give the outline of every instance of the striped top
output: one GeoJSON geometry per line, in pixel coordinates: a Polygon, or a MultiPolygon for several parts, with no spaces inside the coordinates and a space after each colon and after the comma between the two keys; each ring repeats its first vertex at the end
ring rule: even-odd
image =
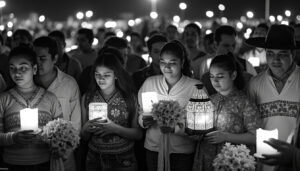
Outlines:
{"type": "Polygon", "coordinates": [[[30,107],[31,108],[38,108],[39,125],[40,129],[50,121],[58,117],[62,117],[62,111],[61,106],[58,100],[54,94],[49,92],[39,86],[33,93],[33,97],[26,101],[18,91],[14,88],[10,89],[9,91],[5,92],[0,95],[0,145],[4,147],[3,160],[7,163],[15,165],[33,165],[43,163],[49,161],[49,157],[50,153],[47,145],[38,140],[28,145],[23,145],[17,144],[13,141],[12,137],[15,132],[20,130],[20,110],[30,107]]]}

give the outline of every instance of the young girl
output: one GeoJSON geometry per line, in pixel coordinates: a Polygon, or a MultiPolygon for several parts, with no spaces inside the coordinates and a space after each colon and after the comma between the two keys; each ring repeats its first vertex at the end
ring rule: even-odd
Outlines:
{"type": "MultiPolygon", "coordinates": [[[[199,81],[189,77],[192,75],[184,46],[178,41],[171,41],[163,47],[160,53],[160,67],[162,75],[153,76],[148,78],[144,83],[139,91],[138,96],[140,106],[142,106],[142,100],[141,95],[145,92],[156,92],[158,95],[158,100],[174,100],[178,101],[181,107],[185,107],[187,104],[190,98],[196,90],[195,85],[200,83],[199,81]]],[[[139,122],[142,127],[146,129],[146,136],[144,145],[146,149],[146,159],[148,171],[157,171],[169,167],[164,165],[162,160],[165,160],[170,162],[170,171],[188,171],[192,169],[194,152],[195,148],[195,142],[194,142],[186,136],[178,135],[180,132],[184,132],[184,129],[178,126],[174,128],[167,128],[161,129],[153,119],[152,117],[146,117],[141,111],[139,118],[139,122]],[[169,154],[164,155],[162,159],[162,151],[165,151],[165,147],[161,147],[161,138],[165,133],[169,133],[170,143],[167,145],[169,149],[169,154]]]]}
{"type": "Polygon", "coordinates": [[[210,171],[214,170],[212,166],[213,160],[220,151],[225,142],[228,142],[236,144],[246,144],[251,145],[255,144],[255,131],[259,125],[259,116],[258,111],[254,103],[250,102],[249,98],[243,93],[244,83],[242,75],[242,71],[232,55],[221,55],[214,58],[210,66],[210,79],[213,86],[218,93],[212,96],[211,100],[215,107],[215,119],[214,123],[217,131],[207,133],[198,145],[194,163],[194,171],[210,171]]]}
{"type": "Polygon", "coordinates": [[[33,50],[28,47],[17,47],[10,52],[9,59],[9,69],[10,75],[16,86],[0,95],[0,143],[4,148],[3,159],[10,171],[23,171],[27,170],[40,171],[49,171],[50,167],[49,162],[50,153],[47,145],[40,140],[37,134],[33,134],[32,131],[28,131],[20,130],[20,110],[27,108],[38,108],[39,125],[40,129],[50,121],[58,117],[62,117],[62,112],[60,104],[55,95],[36,85],[33,78],[37,71],[37,66],[36,55],[33,50]]]}
{"type": "Polygon", "coordinates": [[[87,171],[132,171],[136,169],[136,161],[133,148],[134,144],[134,140],[139,140],[142,136],[142,132],[137,123],[137,104],[130,76],[124,69],[119,60],[113,53],[101,53],[96,60],[93,68],[94,78],[92,82],[90,90],[83,96],[82,105],[84,120],[85,123],[82,129],[82,138],[88,142],[88,146],[89,148],[86,160],[86,167],[87,171]],[[107,122],[103,123],[98,119],[88,120],[88,107],[90,102],[104,102],[108,104],[107,113],[107,122]]]}

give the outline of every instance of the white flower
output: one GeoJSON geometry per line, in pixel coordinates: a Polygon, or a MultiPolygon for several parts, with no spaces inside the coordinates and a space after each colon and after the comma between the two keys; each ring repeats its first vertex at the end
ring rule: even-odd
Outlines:
{"type": "Polygon", "coordinates": [[[153,114],[154,119],[157,120],[159,126],[168,126],[173,127],[177,124],[185,122],[184,121],[185,114],[186,112],[184,108],[180,107],[179,103],[177,101],[169,100],[171,101],[165,100],[161,100],[157,103],[153,104],[152,112],[153,114]]]}
{"type": "Polygon", "coordinates": [[[68,155],[68,153],[75,149],[79,143],[79,139],[80,139],[78,131],[75,129],[70,121],[68,121],[60,119],[56,119],[56,120],[51,121],[44,126],[43,131],[41,135],[43,140],[49,145],[51,153],[58,157],[61,157],[66,158],[68,155]]]}
{"type": "Polygon", "coordinates": [[[232,145],[229,143],[225,143],[225,144],[221,150],[221,151],[213,161],[213,165],[216,170],[230,170],[237,171],[235,170],[246,171],[254,171],[255,169],[255,161],[254,157],[249,154],[250,150],[244,145],[243,144],[239,145],[232,145]]]}

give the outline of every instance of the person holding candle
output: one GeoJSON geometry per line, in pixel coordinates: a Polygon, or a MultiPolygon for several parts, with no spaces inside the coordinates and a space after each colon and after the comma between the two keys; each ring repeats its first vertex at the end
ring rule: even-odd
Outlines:
{"type": "Polygon", "coordinates": [[[259,161],[269,165],[277,165],[276,171],[299,171],[300,169],[300,128],[300,117],[298,114],[297,126],[290,136],[293,137],[291,143],[286,142],[274,139],[270,139],[269,141],[265,141],[266,145],[267,143],[279,152],[276,154],[262,155],[265,157],[259,161]]]}
{"type": "Polygon", "coordinates": [[[238,63],[233,55],[230,52],[229,54],[216,56],[212,61],[209,70],[211,83],[218,93],[211,96],[211,101],[215,107],[214,118],[214,126],[217,131],[210,132],[201,137],[199,140],[195,157],[194,166],[194,171],[210,171],[214,170],[212,164],[214,159],[221,149],[225,142],[237,144],[255,145],[255,131],[259,126],[260,120],[257,109],[254,103],[251,102],[243,90],[245,85],[240,64],[238,63]]]}
{"type": "Polygon", "coordinates": [[[88,142],[88,152],[86,160],[86,171],[96,171],[100,170],[105,171],[132,171],[137,169],[136,159],[134,153],[134,141],[142,138],[142,132],[137,122],[137,105],[133,83],[129,74],[125,70],[118,57],[112,53],[107,52],[105,53],[100,53],[96,60],[92,70],[94,77],[87,93],[84,94],[82,98],[82,112],[84,117],[83,121],[84,125],[81,132],[81,135],[84,140],[88,142]],[[89,103],[98,102],[107,103],[107,120],[102,120],[99,118],[89,120],[88,115],[88,109],[89,103]]]}
{"type": "MultiPolygon", "coordinates": [[[[158,100],[174,100],[178,101],[181,107],[185,107],[187,104],[190,98],[196,90],[196,84],[200,84],[200,81],[190,78],[192,75],[186,51],[183,45],[178,41],[174,40],[164,45],[160,53],[160,68],[162,75],[153,76],[146,79],[139,91],[138,98],[140,106],[143,106],[142,94],[146,92],[156,92],[158,100]]],[[[161,129],[153,119],[153,117],[145,116],[147,112],[145,114],[144,109],[140,109],[139,124],[146,129],[146,136],[144,146],[146,149],[146,159],[148,171],[155,171],[165,169],[163,168],[168,166],[163,166],[159,157],[165,149],[160,140],[163,134],[169,134],[169,142],[168,147],[169,151],[167,156],[164,156],[164,160],[170,160],[170,171],[180,171],[184,170],[188,171],[192,169],[195,146],[195,142],[184,134],[184,127],[176,126],[172,128],[165,127],[161,129]]]]}
{"type": "MultiPolygon", "coordinates": [[[[15,85],[14,87],[0,95],[0,144],[3,148],[3,158],[6,165],[11,171],[36,170],[41,171],[49,171],[50,167],[50,154],[48,145],[40,140],[38,134],[33,133],[32,130],[20,130],[21,126],[20,113],[21,110],[30,108],[31,109],[38,108],[38,127],[41,128],[54,118],[62,117],[62,109],[58,100],[54,94],[38,86],[35,81],[34,77],[37,73],[37,65],[36,54],[31,48],[24,46],[14,48],[10,53],[9,58],[9,69],[10,75],[15,85]]],[[[28,113],[28,117],[30,118],[32,113],[28,113]]]]}
{"type": "MultiPolygon", "coordinates": [[[[248,44],[257,47],[265,48],[268,67],[268,69],[250,80],[248,91],[250,96],[255,102],[257,104],[260,111],[260,115],[263,121],[262,126],[263,129],[270,130],[278,129],[278,139],[285,142],[290,134],[296,126],[296,119],[300,112],[300,98],[299,94],[300,90],[300,68],[295,63],[295,50],[300,48],[299,44],[296,44],[294,36],[294,31],[292,27],[284,25],[272,25],[269,30],[266,38],[250,38],[245,42],[248,44]]],[[[272,170],[275,168],[263,164],[261,170],[266,171],[272,170]]]]}

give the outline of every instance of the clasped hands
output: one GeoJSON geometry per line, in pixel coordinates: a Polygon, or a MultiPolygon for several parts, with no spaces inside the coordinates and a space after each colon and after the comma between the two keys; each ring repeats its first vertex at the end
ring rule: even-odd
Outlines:
{"type": "Polygon", "coordinates": [[[116,130],[115,128],[117,127],[116,123],[108,119],[97,118],[95,119],[94,119],[87,121],[83,128],[85,132],[91,133],[95,135],[98,135],[102,137],[107,135],[110,134],[114,134],[116,130]]]}
{"type": "MultiPolygon", "coordinates": [[[[146,128],[148,128],[152,126],[157,123],[156,120],[154,120],[153,116],[149,115],[150,116],[146,115],[142,117],[143,121],[143,126],[146,128]]],[[[175,129],[174,127],[164,126],[160,126],[160,129],[163,134],[174,133],[175,129]]]]}
{"type": "Polygon", "coordinates": [[[36,144],[43,143],[39,135],[40,134],[35,134],[33,130],[20,130],[16,132],[15,132],[12,137],[14,142],[14,143],[22,145],[36,144]]]}

